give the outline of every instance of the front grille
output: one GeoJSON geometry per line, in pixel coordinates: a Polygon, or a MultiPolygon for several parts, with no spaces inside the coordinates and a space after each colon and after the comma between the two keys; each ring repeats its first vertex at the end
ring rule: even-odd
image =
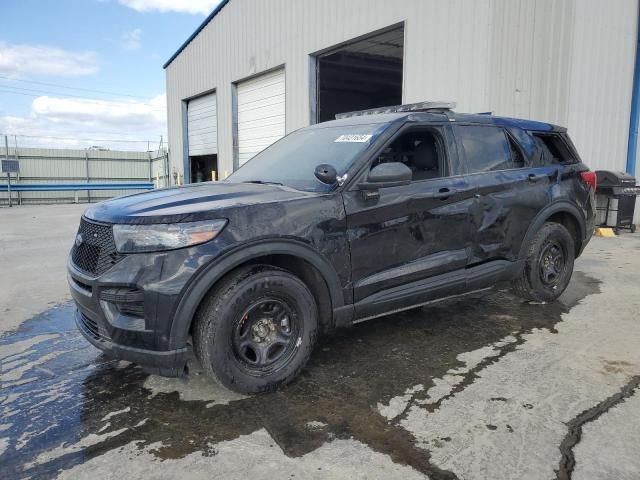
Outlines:
{"type": "Polygon", "coordinates": [[[100,300],[115,305],[120,313],[124,315],[141,318],[144,318],[144,294],[142,290],[136,288],[124,287],[105,289],[100,292],[100,300]]]}
{"type": "Polygon", "coordinates": [[[119,304],[118,307],[119,311],[124,315],[140,318],[144,318],[144,307],[143,303],[133,303],[129,304],[123,303],[125,304],[119,304]]]}
{"type": "Polygon", "coordinates": [[[85,315],[81,313],[80,316],[82,325],[87,333],[88,333],[97,340],[102,342],[102,341],[110,339],[108,333],[95,321],[91,319],[85,315]]]}
{"type": "Polygon", "coordinates": [[[88,221],[82,218],[78,232],[77,240],[72,249],[72,260],[75,266],[87,273],[94,275],[100,275],[108,270],[124,257],[116,251],[116,249],[111,226],[96,223],[88,221]]]}
{"type": "Polygon", "coordinates": [[[77,278],[70,277],[73,282],[79,287],[89,294],[92,292],[92,288],[91,286],[76,279],[77,278]]]}

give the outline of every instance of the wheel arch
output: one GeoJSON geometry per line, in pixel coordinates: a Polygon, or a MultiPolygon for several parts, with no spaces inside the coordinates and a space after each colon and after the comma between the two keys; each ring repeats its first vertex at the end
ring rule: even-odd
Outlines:
{"type": "Polygon", "coordinates": [[[206,266],[185,288],[174,314],[170,337],[170,348],[178,348],[186,343],[195,314],[203,299],[219,281],[235,269],[248,264],[266,264],[286,269],[299,276],[312,291],[317,300],[323,284],[330,303],[319,305],[320,312],[331,321],[333,310],[344,305],[344,298],[338,274],[327,259],[307,245],[297,241],[287,240],[267,240],[239,247],[223,255],[206,266]],[[301,262],[311,266],[316,275],[300,270],[301,262]],[[285,259],[290,259],[289,264],[285,259]]]}
{"type": "Polygon", "coordinates": [[[570,202],[565,200],[561,200],[550,204],[538,213],[531,223],[520,247],[519,258],[522,259],[526,257],[527,246],[535,234],[542,226],[546,222],[550,221],[561,224],[567,229],[574,239],[575,245],[575,258],[579,256],[582,250],[583,239],[586,238],[586,222],[584,216],[576,206],[570,202]]]}

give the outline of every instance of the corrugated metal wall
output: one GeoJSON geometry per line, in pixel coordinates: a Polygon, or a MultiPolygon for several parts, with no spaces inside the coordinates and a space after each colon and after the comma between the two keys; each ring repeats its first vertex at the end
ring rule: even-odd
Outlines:
{"type": "Polygon", "coordinates": [[[286,79],[286,131],[291,131],[310,124],[310,54],[345,41],[405,21],[405,67],[403,97],[406,102],[428,98],[456,98],[463,109],[486,110],[486,81],[489,66],[481,59],[487,57],[487,40],[483,45],[474,40],[474,36],[487,36],[490,28],[491,0],[405,0],[399,3],[380,0],[327,0],[320,2],[312,0],[232,0],[171,64],[167,69],[167,87],[170,155],[173,167],[182,171],[182,101],[215,88],[218,101],[218,135],[220,172],[233,170],[232,83],[284,64],[286,79]],[[446,31],[442,23],[450,23],[446,31]]]}
{"type": "MultiPolygon", "coordinates": [[[[27,184],[86,183],[129,183],[155,181],[159,178],[159,186],[165,186],[167,182],[165,155],[165,151],[151,152],[109,151],[33,148],[18,148],[17,153],[20,169],[19,183],[27,184]]],[[[23,203],[51,203],[75,201],[75,192],[65,192],[19,192],[12,193],[12,198],[23,203]]],[[[134,193],[137,190],[115,190],[93,191],[88,194],[86,190],[80,190],[77,198],[79,202],[97,201],[119,195],[134,193]]],[[[0,204],[8,203],[8,194],[0,191],[0,204]]],[[[16,149],[9,146],[9,159],[16,159],[16,149]]],[[[0,147],[0,159],[5,159],[6,148],[0,147]]],[[[0,184],[7,184],[6,176],[0,175],[0,184]]],[[[16,176],[12,174],[12,184],[16,183],[16,176]]]]}
{"type": "Polygon", "coordinates": [[[584,160],[590,167],[596,169],[625,171],[633,81],[635,52],[637,34],[638,0],[619,0],[603,2],[599,0],[579,0],[576,5],[570,82],[569,89],[568,123],[572,137],[584,160]]]}
{"type": "Polygon", "coordinates": [[[345,41],[400,22],[405,26],[405,68],[403,98],[405,102],[433,99],[451,99],[458,102],[458,111],[492,111],[498,114],[548,121],[568,126],[585,161],[594,169],[624,169],[625,165],[638,10],[638,0],[474,0],[405,0],[398,2],[383,0],[269,0],[232,0],[167,68],[167,87],[170,155],[174,167],[182,171],[182,100],[216,88],[218,99],[218,134],[220,171],[231,171],[233,163],[232,100],[232,83],[284,63],[286,71],[286,132],[310,124],[310,78],[312,54],[345,41]]]}
{"type": "Polygon", "coordinates": [[[490,34],[490,50],[489,110],[497,114],[545,121],[566,125],[568,104],[569,74],[572,51],[573,13],[575,6],[574,1],[494,0],[492,13],[493,25],[490,34]]]}

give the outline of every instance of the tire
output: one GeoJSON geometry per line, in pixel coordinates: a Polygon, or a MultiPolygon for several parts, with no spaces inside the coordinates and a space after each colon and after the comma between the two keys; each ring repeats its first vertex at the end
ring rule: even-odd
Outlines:
{"type": "Polygon", "coordinates": [[[517,295],[528,300],[540,302],[551,302],[555,300],[564,292],[570,281],[573,271],[575,252],[575,245],[573,237],[563,225],[551,222],[546,222],[530,241],[527,246],[525,264],[520,276],[516,279],[513,289],[517,295]]]}
{"type": "Polygon", "coordinates": [[[270,267],[253,267],[239,270],[231,274],[206,297],[196,316],[193,334],[194,350],[204,370],[211,379],[225,387],[240,393],[255,393],[271,391],[293,380],[307,363],[316,340],[318,329],[318,314],[316,301],[306,285],[297,277],[286,271],[270,267]]]}

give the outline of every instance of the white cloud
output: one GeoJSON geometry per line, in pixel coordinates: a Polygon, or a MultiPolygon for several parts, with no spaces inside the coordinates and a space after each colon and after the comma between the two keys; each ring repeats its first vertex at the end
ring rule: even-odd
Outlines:
{"type": "Polygon", "coordinates": [[[45,96],[38,97],[33,101],[31,112],[28,116],[22,117],[8,116],[0,117],[0,132],[18,136],[18,146],[45,146],[55,148],[84,148],[89,146],[98,145],[113,149],[136,150],[147,150],[146,142],[133,142],[139,140],[149,140],[154,148],[162,135],[166,135],[166,98],[163,94],[152,98],[147,102],[60,98],[45,96]]]}
{"type": "Polygon", "coordinates": [[[165,12],[172,11],[193,14],[208,14],[219,4],[221,0],[117,0],[121,4],[140,12],[156,11],[165,12]]]}
{"type": "Polygon", "coordinates": [[[130,31],[124,32],[122,33],[121,38],[122,43],[121,44],[122,48],[126,50],[136,50],[141,48],[142,31],[139,27],[130,31]]]}
{"type": "Polygon", "coordinates": [[[156,96],[148,103],[133,101],[111,101],[103,100],[59,98],[46,96],[36,97],[32,104],[32,111],[35,116],[44,117],[56,122],[65,121],[79,122],[94,125],[111,124],[120,125],[123,123],[149,125],[164,121],[165,117],[164,96],[156,96]]]}
{"type": "Polygon", "coordinates": [[[95,74],[99,68],[99,58],[97,53],[89,51],[79,52],[72,52],[55,47],[40,45],[12,44],[0,41],[0,73],[14,77],[29,74],[37,74],[69,77],[95,74]]]}

